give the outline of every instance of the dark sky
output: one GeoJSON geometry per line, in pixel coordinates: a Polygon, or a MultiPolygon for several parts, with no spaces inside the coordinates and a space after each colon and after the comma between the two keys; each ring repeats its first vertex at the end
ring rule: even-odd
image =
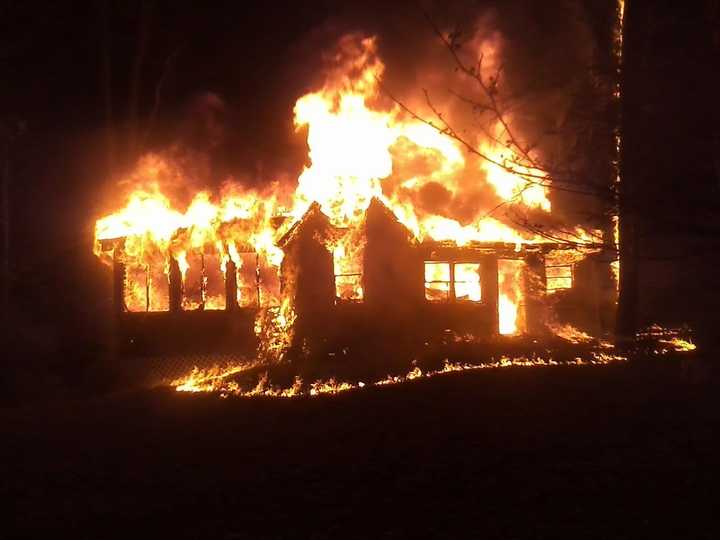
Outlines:
{"type": "Polygon", "coordinates": [[[105,156],[106,101],[103,92],[103,56],[107,53],[114,127],[121,130],[128,117],[132,77],[143,19],[147,21],[147,40],[138,79],[138,113],[143,132],[154,105],[156,86],[162,80],[157,119],[144,144],[144,149],[164,149],[175,143],[207,153],[206,134],[197,132],[214,103],[221,103],[222,142],[209,152],[212,169],[210,184],[231,175],[245,179],[298,174],[306,154],[303,137],[292,129],[292,108],[296,99],[319,82],[322,54],[344,32],[357,31],[380,35],[380,53],[388,65],[387,84],[400,94],[419,93],[420,63],[427,60],[432,33],[421,13],[425,8],[443,24],[474,20],[482,13],[494,13],[493,24],[509,35],[515,71],[530,80],[553,81],[586,60],[576,55],[593,39],[577,34],[578,16],[558,3],[554,10],[528,1],[424,3],[408,2],[242,2],[184,3],[95,0],[91,2],[32,4],[8,3],[2,22],[6,54],[0,56],[11,83],[0,88],[0,117],[22,122],[25,133],[13,146],[13,181],[14,233],[22,230],[22,245],[44,253],[48,243],[65,246],[80,228],[90,228],[96,215],[107,208],[113,177],[134,161],[136,154],[125,152],[123,133],[117,134],[114,170],[109,171],[105,156]]]}
{"type": "MultiPolygon", "coordinates": [[[[107,13],[113,113],[118,126],[127,118],[132,60],[136,57],[140,16],[146,2],[83,2],[22,4],[14,2],[0,3],[0,65],[6,76],[0,91],[0,119],[20,133],[11,144],[11,232],[12,290],[20,326],[45,328],[51,342],[66,338],[74,323],[84,327],[108,309],[108,276],[91,254],[93,221],[108,203],[107,194],[114,181],[105,161],[105,105],[102,82],[103,7],[107,13]]],[[[232,138],[238,150],[226,159],[231,165],[246,164],[257,141],[274,140],[267,132],[290,134],[287,110],[291,93],[296,92],[279,73],[279,66],[286,66],[294,44],[328,16],[323,2],[315,5],[225,2],[199,7],[197,3],[155,2],[150,10],[148,40],[140,78],[140,117],[145,121],[154,101],[155,87],[171,54],[177,58],[165,76],[157,124],[146,147],[161,147],[177,140],[192,120],[194,104],[210,92],[220,96],[234,112],[232,138]],[[276,96],[286,96],[278,108],[276,96]]],[[[118,141],[118,170],[123,167],[123,142],[118,141]]]]}

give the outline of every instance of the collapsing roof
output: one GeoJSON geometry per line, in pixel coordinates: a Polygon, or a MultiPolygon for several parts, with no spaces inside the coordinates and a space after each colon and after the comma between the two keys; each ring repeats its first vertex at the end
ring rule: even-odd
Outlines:
{"type": "MultiPolygon", "coordinates": [[[[363,333],[390,327],[423,333],[453,329],[479,336],[524,333],[542,335],[557,318],[556,307],[564,315],[600,329],[607,323],[601,294],[589,295],[579,303],[572,290],[579,288],[586,291],[597,281],[597,266],[608,264],[590,256],[583,266],[577,262],[584,257],[572,256],[574,246],[555,242],[516,244],[504,242],[471,242],[461,246],[445,241],[419,241],[379,199],[373,199],[358,227],[335,227],[316,202],[275,243],[284,251],[277,293],[261,294],[268,283],[257,257],[227,260],[211,246],[202,250],[196,261],[196,283],[189,282],[187,271],[171,253],[166,283],[169,300],[165,310],[180,320],[189,313],[224,312],[228,318],[287,304],[293,307],[296,340],[326,340],[363,327],[363,333]],[[211,285],[224,298],[212,304],[205,300],[211,285]],[[191,306],[186,299],[193,293],[199,300],[191,306]],[[219,265],[214,274],[211,265],[219,265]]],[[[133,266],[132,260],[124,256],[124,239],[104,240],[101,248],[114,253],[116,311],[122,320],[132,319],[137,311],[150,311],[150,283],[154,275],[149,265],[133,266]],[[146,309],[130,309],[127,287],[136,287],[145,275],[146,309]]],[[[248,326],[244,340],[252,342],[257,331],[248,326]]],[[[134,323],[135,332],[142,328],[134,323]]]]}

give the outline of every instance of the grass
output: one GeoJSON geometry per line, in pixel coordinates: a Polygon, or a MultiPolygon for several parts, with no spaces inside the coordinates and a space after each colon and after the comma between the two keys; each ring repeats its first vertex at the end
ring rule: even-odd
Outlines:
{"type": "Polygon", "coordinates": [[[338,395],[290,400],[227,398],[210,395],[185,395],[166,389],[117,393],[100,398],[5,410],[1,412],[3,491],[15,517],[7,530],[21,536],[224,538],[558,538],[627,538],[650,537],[716,538],[719,531],[714,515],[720,410],[713,377],[688,382],[675,359],[659,359],[655,362],[589,367],[518,368],[461,373],[338,395]]]}

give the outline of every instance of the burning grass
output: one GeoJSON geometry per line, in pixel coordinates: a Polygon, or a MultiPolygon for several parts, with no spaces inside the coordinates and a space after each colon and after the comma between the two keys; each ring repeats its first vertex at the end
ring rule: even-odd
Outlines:
{"type": "Polygon", "coordinates": [[[384,378],[366,383],[362,381],[338,381],[333,377],[318,380],[306,385],[300,376],[296,376],[291,387],[273,385],[270,380],[268,371],[264,371],[260,376],[256,385],[250,389],[244,389],[233,377],[242,370],[231,367],[225,369],[211,368],[206,371],[194,369],[190,376],[176,380],[172,384],[178,392],[213,392],[225,397],[231,395],[247,397],[258,396],[290,398],[304,396],[315,396],[325,394],[333,394],[375,386],[385,386],[399,384],[422,378],[429,378],[455,372],[514,367],[582,366],[597,365],[628,361],[625,356],[600,352],[594,352],[586,359],[578,357],[572,360],[560,362],[540,357],[533,358],[504,356],[486,363],[475,364],[445,361],[441,368],[425,371],[416,366],[403,375],[388,375],[384,378]]]}
{"type": "Polygon", "coordinates": [[[312,354],[306,349],[298,356],[277,364],[257,360],[202,369],[196,367],[186,376],[170,382],[177,392],[214,393],[223,396],[288,398],[338,394],[345,392],[405,383],[452,373],[492,369],[570,366],[576,367],[599,366],[626,362],[639,355],[655,357],[689,353],[696,349],[687,334],[687,329],[671,330],[655,325],[639,334],[634,350],[619,352],[608,342],[596,339],[566,324],[563,328],[563,336],[540,340],[524,336],[512,338],[501,336],[491,339],[479,340],[471,336],[448,332],[436,343],[425,343],[419,355],[398,345],[387,353],[402,360],[385,364],[392,366],[386,375],[379,376],[380,368],[368,360],[368,351],[352,351],[347,348],[326,353],[324,358],[312,354]]]}
{"type": "Polygon", "coordinates": [[[651,354],[663,356],[675,352],[691,352],[696,350],[697,346],[692,342],[691,331],[688,327],[683,327],[676,329],[665,328],[658,324],[653,324],[638,333],[638,346],[651,354]]]}
{"type": "Polygon", "coordinates": [[[215,366],[205,369],[195,368],[187,375],[172,381],[171,385],[179,392],[210,392],[225,396],[260,396],[284,398],[333,394],[376,386],[387,386],[456,372],[517,367],[582,366],[600,365],[626,361],[627,357],[593,344],[555,344],[553,349],[538,347],[538,341],[522,339],[502,339],[479,342],[449,333],[445,343],[425,344],[421,355],[411,356],[410,351],[396,348],[391,354],[403,360],[388,363],[390,372],[384,375],[378,375],[382,369],[367,360],[366,354],[345,348],[337,354],[331,351],[323,358],[311,354],[275,365],[261,361],[215,366]],[[513,351],[502,355],[499,350],[513,351]]]}

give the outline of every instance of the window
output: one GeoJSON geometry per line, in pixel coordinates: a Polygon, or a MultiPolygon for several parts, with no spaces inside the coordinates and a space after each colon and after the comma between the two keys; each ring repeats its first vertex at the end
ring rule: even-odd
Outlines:
{"type": "Polygon", "coordinates": [[[214,252],[210,253],[205,253],[202,258],[203,270],[203,285],[202,289],[204,310],[222,310],[226,308],[226,294],[225,273],[223,269],[220,254],[214,252]]]}
{"type": "Polygon", "coordinates": [[[435,262],[425,261],[425,298],[432,302],[444,302],[452,300],[477,302],[481,301],[480,263],[473,263],[435,262]]]}
{"type": "Polygon", "coordinates": [[[235,255],[236,283],[236,301],[238,306],[243,307],[250,307],[259,305],[259,279],[257,254],[253,252],[240,252],[235,255]]]}
{"type": "Polygon", "coordinates": [[[454,266],[454,274],[455,296],[456,300],[463,301],[470,301],[477,302],[481,301],[480,265],[476,263],[456,263],[454,266]]]}
{"type": "Polygon", "coordinates": [[[361,300],[363,296],[363,292],[361,282],[362,273],[350,273],[348,274],[339,274],[335,275],[335,280],[336,296],[342,300],[361,300]]]}
{"type": "Polygon", "coordinates": [[[207,281],[204,275],[204,268],[203,253],[199,250],[194,249],[187,252],[184,257],[184,262],[179,261],[182,274],[183,292],[182,309],[186,311],[192,311],[204,308],[205,294],[205,290],[207,281]]]}
{"type": "Polygon", "coordinates": [[[235,268],[235,305],[241,308],[266,307],[278,306],[280,302],[280,281],[277,267],[271,264],[264,253],[258,253],[251,251],[239,251],[234,248],[231,252],[231,259],[235,268]]]}
{"type": "Polygon", "coordinates": [[[155,264],[148,264],[137,261],[126,262],[125,269],[124,296],[125,310],[131,312],[145,312],[168,311],[169,307],[169,300],[168,277],[165,266],[162,262],[155,264]]]}
{"type": "Polygon", "coordinates": [[[549,294],[559,290],[572,288],[573,276],[572,265],[546,265],[546,289],[549,294]]]}
{"type": "Polygon", "coordinates": [[[123,298],[126,310],[130,312],[142,312],[149,311],[149,287],[150,283],[149,276],[149,269],[147,265],[134,262],[126,263],[125,269],[124,298],[123,298]]]}
{"type": "Polygon", "coordinates": [[[352,249],[345,243],[340,243],[333,252],[334,277],[336,298],[342,301],[359,301],[363,299],[362,278],[362,270],[359,261],[362,261],[362,251],[356,247],[352,249]]]}
{"type": "Polygon", "coordinates": [[[450,270],[450,263],[429,262],[425,262],[425,296],[428,301],[448,301],[450,298],[451,283],[450,270]]]}

